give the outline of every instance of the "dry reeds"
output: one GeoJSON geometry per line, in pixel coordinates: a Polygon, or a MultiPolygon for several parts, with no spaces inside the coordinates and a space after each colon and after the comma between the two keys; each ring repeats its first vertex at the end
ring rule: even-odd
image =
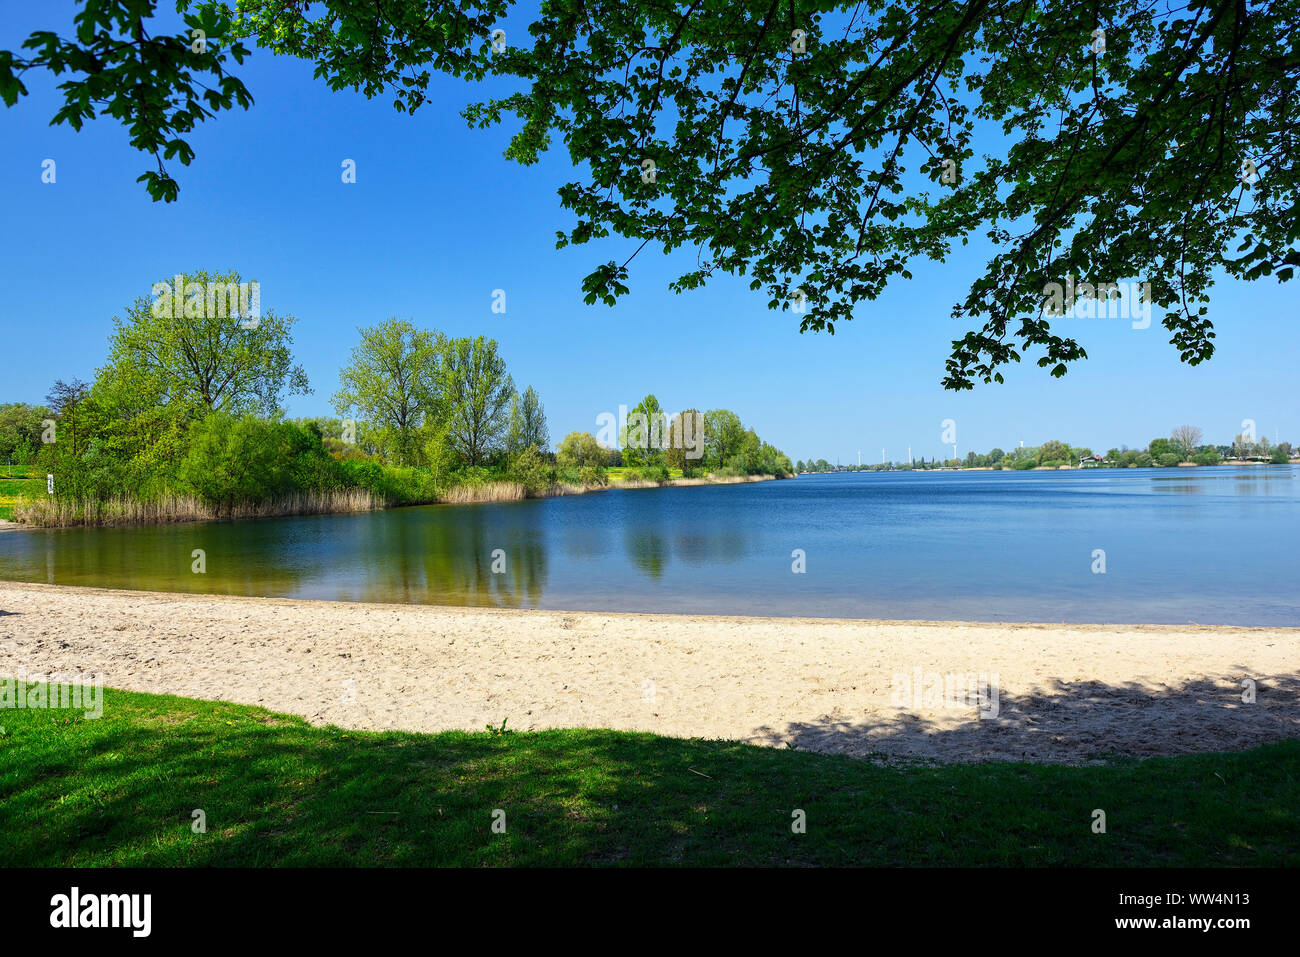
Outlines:
{"type": "Polygon", "coordinates": [[[683,477],[657,481],[638,478],[616,479],[611,483],[621,489],[656,488],[670,486],[676,487],[727,484],[739,484],[771,480],[775,479],[775,475],[720,475],[712,473],[706,477],[687,478],[683,477]]]}
{"type": "Polygon", "coordinates": [[[379,506],[370,491],[354,488],[333,491],[296,493],[257,503],[236,504],[230,507],[209,505],[189,496],[166,495],[144,501],[118,496],[103,500],[94,498],[72,499],[52,496],[21,500],[14,507],[15,521],[40,527],[104,526],[138,524],[163,524],[230,519],[369,511],[379,506]]]}
{"type": "Polygon", "coordinates": [[[578,484],[566,482],[560,482],[550,486],[544,495],[548,497],[584,494],[590,492],[607,490],[608,486],[599,484],[578,484]]]}
{"type": "Polygon", "coordinates": [[[523,483],[514,481],[490,481],[454,486],[442,493],[440,500],[449,504],[465,504],[512,501],[523,500],[526,496],[526,489],[523,483]]]}
{"type": "MultiPolygon", "coordinates": [[[[362,512],[384,507],[386,503],[365,489],[352,488],[323,492],[296,493],[258,503],[212,506],[190,496],[165,494],[151,500],[138,500],[123,495],[105,499],[45,496],[19,499],[12,508],[15,522],[41,527],[108,526],[139,524],[161,524],[301,515],[362,512]]],[[[671,485],[731,484],[766,480],[775,476],[710,476],[706,478],[679,478],[660,482],[642,479],[616,480],[609,485],[559,482],[530,497],[573,495],[616,488],[652,488],[671,485]]],[[[441,493],[438,500],[449,505],[520,501],[530,496],[525,484],[517,481],[488,481],[454,486],[441,493]]]]}

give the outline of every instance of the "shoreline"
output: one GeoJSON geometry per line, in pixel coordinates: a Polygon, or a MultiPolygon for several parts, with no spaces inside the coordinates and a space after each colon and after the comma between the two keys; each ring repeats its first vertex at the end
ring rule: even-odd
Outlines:
{"type": "Polygon", "coordinates": [[[891,621],[491,609],[199,595],[0,582],[0,675],[101,674],[105,686],[262,706],[348,729],[477,730],[506,721],[518,731],[582,727],[725,739],[861,757],[948,762],[1009,760],[1085,765],[1115,754],[1139,757],[1242,749],[1300,734],[1300,628],[891,621]],[[995,697],[944,703],[928,693],[952,675],[995,678],[995,697]],[[1256,702],[1242,703],[1242,680],[1256,681],[1256,702]]]}
{"type": "Polygon", "coordinates": [[[935,466],[899,468],[851,467],[833,469],[823,472],[797,472],[796,475],[823,475],[858,472],[910,472],[921,473],[936,472],[1061,471],[1126,471],[1137,469],[1162,471],[1174,468],[1200,468],[1266,466],[1300,466],[1300,459],[1293,459],[1283,463],[1248,460],[1227,460],[1211,465],[1204,465],[1194,462],[1180,462],[1175,466],[1139,465],[1125,466],[1090,466],[1084,467],[1076,465],[1048,466],[1036,466],[1019,469],[996,466],[935,466]]]}
{"type": "MultiPolygon", "coordinates": [[[[520,494],[489,494],[483,497],[467,497],[461,500],[445,499],[433,502],[398,503],[361,507],[295,508],[283,511],[276,511],[276,503],[263,503],[259,506],[268,510],[223,517],[218,514],[189,517],[164,516],[152,519],[38,524],[0,519],[0,532],[20,530],[171,525],[198,524],[214,522],[244,521],[322,515],[352,515],[375,511],[436,506],[468,506],[511,503],[611,491],[674,487],[721,486],[781,480],[781,476],[766,474],[739,476],[667,479],[661,482],[640,480],[611,480],[608,484],[580,486],[557,483],[538,496],[523,494],[521,485],[513,482],[487,483],[492,485],[518,487],[520,494]]],[[[145,510],[154,506],[150,503],[130,503],[145,510]]],[[[473,486],[457,486],[452,489],[473,489],[473,486]]]]}

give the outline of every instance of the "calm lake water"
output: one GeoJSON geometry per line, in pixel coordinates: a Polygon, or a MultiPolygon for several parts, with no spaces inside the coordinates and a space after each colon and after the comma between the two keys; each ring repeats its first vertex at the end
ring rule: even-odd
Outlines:
{"type": "Polygon", "coordinates": [[[842,473],[747,485],[630,490],[497,505],[420,507],[365,514],[176,526],[10,532],[0,535],[0,579],[141,589],[344,600],[589,610],[935,619],[1185,623],[1300,626],[1300,468],[1282,466],[1044,472],[842,473]],[[191,572],[193,549],[206,552],[206,574],[191,572]],[[806,573],[792,572],[793,550],[804,550],[806,573]],[[505,573],[493,574],[493,550],[504,552],[505,573]],[[1104,550],[1105,574],[1094,573],[1096,549],[1104,550]]]}

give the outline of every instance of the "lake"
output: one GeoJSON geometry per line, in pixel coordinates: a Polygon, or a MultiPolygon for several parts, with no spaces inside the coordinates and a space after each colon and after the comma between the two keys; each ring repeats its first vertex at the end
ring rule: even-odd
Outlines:
{"type": "Polygon", "coordinates": [[[371,513],[168,526],[23,531],[0,534],[0,579],[167,591],[363,601],[586,610],[922,619],[1300,625],[1300,467],[1226,467],[1035,472],[915,472],[839,473],[744,485],[627,490],[494,505],[415,507],[371,513]],[[206,573],[192,572],[194,549],[203,550],[206,573]],[[805,572],[791,570],[801,549],[805,572]]]}

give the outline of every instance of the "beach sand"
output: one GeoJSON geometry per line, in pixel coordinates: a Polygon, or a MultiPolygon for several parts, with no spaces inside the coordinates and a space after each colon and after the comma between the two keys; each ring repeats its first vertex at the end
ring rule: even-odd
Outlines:
{"type": "Polygon", "coordinates": [[[1144,756],[1241,749],[1300,734],[1300,629],[1189,626],[942,623],[501,610],[186,595],[0,582],[0,675],[99,674],[107,687],[253,704],[350,729],[477,730],[504,722],[517,731],[594,726],[684,737],[721,738],[855,756],[942,761],[1021,760],[1082,764],[1117,754],[1144,756]],[[947,703],[933,697],[941,676],[972,674],[987,694],[979,699],[965,681],[950,685],[947,703]],[[1243,678],[1255,681],[1255,702],[1243,702],[1243,678]]]}

